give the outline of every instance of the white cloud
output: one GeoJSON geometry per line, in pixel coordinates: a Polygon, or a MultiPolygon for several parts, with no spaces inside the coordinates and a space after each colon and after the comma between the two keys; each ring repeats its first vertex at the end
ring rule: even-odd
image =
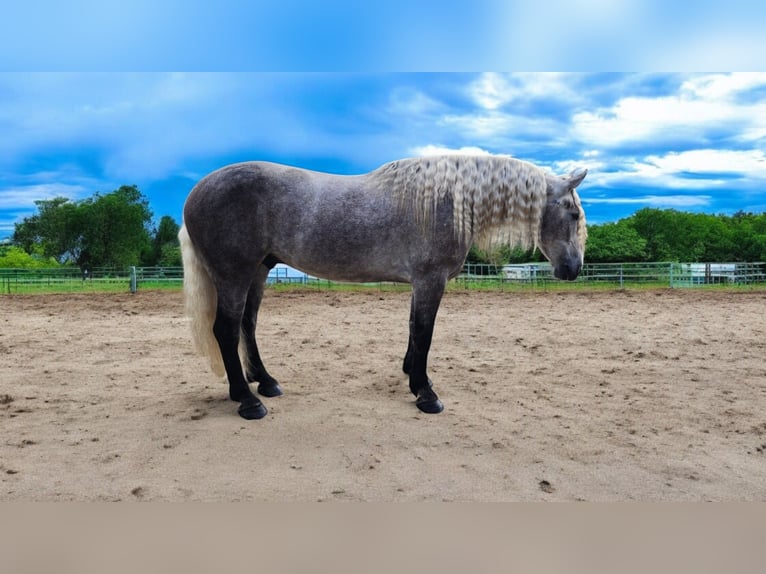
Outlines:
{"type": "Polygon", "coordinates": [[[703,140],[712,132],[728,132],[735,139],[748,142],[761,137],[766,133],[766,102],[758,101],[748,103],[737,101],[736,96],[747,90],[766,86],[766,74],[716,74],[693,77],[682,83],[676,93],[659,97],[632,96],[620,98],[615,105],[593,111],[581,111],[573,115],[571,135],[590,146],[598,145],[608,147],[637,142],[643,142],[649,145],[661,145],[665,142],[703,140]]]}
{"type": "Polygon", "coordinates": [[[699,97],[715,99],[729,98],[740,92],[766,85],[766,73],[731,73],[729,74],[710,74],[691,78],[685,81],[681,86],[681,91],[688,91],[699,97]]]}
{"type": "Polygon", "coordinates": [[[432,98],[421,91],[413,88],[395,88],[390,92],[387,112],[391,114],[415,117],[432,114],[436,112],[445,110],[443,104],[432,98]]]}
{"type": "Polygon", "coordinates": [[[599,183],[604,184],[603,176],[597,181],[598,175],[607,165],[603,162],[584,159],[582,160],[570,160],[556,161],[552,163],[551,168],[552,172],[560,175],[567,174],[584,169],[588,170],[586,181],[589,184],[599,183]]]}
{"type": "Polygon", "coordinates": [[[710,205],[712,197],[708,195],[645,195],[633,197],[590,197],[585,195],[582,200],[586,204],[626,205],[638,205],[662,208],[679,208],[702,207],[710,205]]]}
{"type": "Polygon", "coordinates": [[[637,97],[622,98],[614,107],[593,112],[587,111],[576,113],[573,118],[572,135],[589,145],[616,146],[627,143],[658,139],[669,141],[685,138],[699,137],[706,127],[735,119],[736,110],[728,106],[702,101],[685,100],[678,97],[648,98],[637,97]]]}
{"type": "Polygon", "coordinates": [[[734,150],[700,149],[681,152],[671,152],[662,156],[653,155],[646,158],[646,164],[653,166],[658,170],[665,173],[676,173],[680,172],[709,175],[738,173],[745,174],[750,178],[766,179],[766,156],[762,150],[734,150]]]}
{"type": "Polygon", "coordinates": [[[526,101],[534,99],[575,100],[580,98],[574,90],[571,81],[573,75],[558,73],[529,73],[501,74],[489,72],[482,74],[473,82],[469,84],[467,91],[472,100],[481,108],[487,110],[495,110],[509,103],[526,101]]]}
{"type": "Polygon", "coordinates": [[[457,148],[451,148],[443,146],[428,144],[429,145],[415,147],[410,150],[413,156],[427,156],[450,155],[493,155],[490,152],[478,147],[472,146],[457,148]]]}
{"type": "Polygon", "coordinates": [[[438,125],[447,129],[462,138],[477,142],[482,145],[505,149],[517,149],[524,148],[529,143],[552,145],[559,142],[563,134],[561,124],[555,119],[539,115],[532,115],[528,116],[508,114],[497,110],[489,110],[476,113],[456,114],[445,115],[439,120],[438,125]]]}
{"type": "MultiPolygon", "coordinates": [[[[454,114],[446,115],[442,117],[439,123],[458,132],[462,136],[474,139],[486,140],[496,137],[501,137],[514,131],[513,127],[516,121],[512,116],[496,111],[488,111],[490,112],[475,114],[464,114],[460,115],[454,114]]],[[[519,130],[515,130],[517,134],[519,130]]]]}
{"type": "MultiPolygon", "coordinates": [[[[625,157],[612,159],[608,165],[598,162],[583,161],[584,165],[589,168],[588,182],[592,185],[615,189],[621,188],[652,187],[656,189],[673,189],[708,190],[725,188],[730,185],[733,179],[737,179],[735,186],[744,190],[766,179],[766,156],[761,150],[731,150],[704,149],[681,152],[671,152],[661,155],[651,155],[640,158],[625,157]]],[[[578,162],[557,162],[558,169],[569,171],[578,162]]],[[[671,201],[670,206],[675,206],[671,201]]]]}
{"type": "Polygon", "coordinates": [[[59,183],[47,183],[11,188],[4,188],[0,193],[0,209],[6,210],[35,208],[35,201],[52,199],[60,196],[75,199],[89,192],[83,186],[59,183]]]}
{"type": "Polygon", "coordinates": [[[485,109],[494,110],[511,100],[514,96],[513,91],[510,85],[502,75],[495,73],[486,73],[481,75],[479,79],[474,82],[469,86],[468,90],[473,100],[485,109]]]}
{"type": "Polygon", "coordinates": [[[470,102],[467,107],[440,110],[436,124],[461,138],[469,139],[483,145],[496,148],[517,149],[522,142],[531,140],[559,143],[566,132],[562,125],[562,118],[553,114],[537,113],[533,111],[540,102],[554,103],[558,110],[582,101],[583,96],[577,93],[572,79],[575,75],[552,73],[523,73],[511,74],[483,73],[464,88],[470,102]]]}

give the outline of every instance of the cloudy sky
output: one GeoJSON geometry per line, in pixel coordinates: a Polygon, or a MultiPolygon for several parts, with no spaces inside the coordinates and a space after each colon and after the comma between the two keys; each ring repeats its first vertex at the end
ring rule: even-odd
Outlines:
{"type": "Polygon", "coordinates": [[[337,74],[263,73],[1,73],[0,86],[0,239],[13,233],[13,223],[35,212],[34,201],[63,195],[74,200],[134,183],[147,195],[156,218],[167,214],[180,221],[183,201],[196,180],[212,170],[232,162],[261,159],[343,174],[364,173],[390,160],[417,155],[462,151],[508,154],[562,173],[581,165],[590,171],[580,190],[589,222],[617,221],[646,206],[713,213],[766,212],[766,73],[691,74],[491,73],[341,73],[337,74]]]}

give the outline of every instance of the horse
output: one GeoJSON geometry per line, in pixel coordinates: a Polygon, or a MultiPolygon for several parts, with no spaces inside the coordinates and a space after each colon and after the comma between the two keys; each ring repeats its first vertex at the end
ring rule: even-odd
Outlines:
{"type": "Polygon", "coordinates": [[[268,398],[284,394],[280,384],[265,368],[256,343],[256,323],[268,273],[279,262],[315,276],[333,281],[410,283],[412,289],[409,322],[409,339],[402,366],[419,411],[435,415],[444,408],[427,373],[427,363],[437,311],[448,281],[460,273],[472,243],[489,250],[503,243],[536,248],[550,261],[555,278],[573,281],[582,269],[587,231],[583,209],[576,190],[588,171],[577,168],[567,176],[556,176],[533,164],[507,156],[447,156],[411,158],[390,162],[368,173],[357,175],[335,175],[275,163],[254,161],[228,165],[205,176],[193,188],[185,201],[179,238],[182,250],[186,311],[190,318],[195,349],[209,358],[213,372],[228,379],[230,399],[239,403],[238,414],[245,419],[261,419],[268,411],[248,383],[258,383],[257,393],[268,398]]]}

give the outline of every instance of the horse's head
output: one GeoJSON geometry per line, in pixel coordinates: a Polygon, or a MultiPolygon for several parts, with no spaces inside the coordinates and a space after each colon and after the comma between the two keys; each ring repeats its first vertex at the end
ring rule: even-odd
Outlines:
{"type": "Polygon", "coordinates": [[[575,189],[586,176],[588,170],[575,170],[570,175],[562,177],[546,174],[547,186],[547,200],[540,227],[538,246],[543,255],[552,263],[554,276],[559,279],[575,280],[582,268],[587,234],[584,214],[580,201],[575,189]]]}

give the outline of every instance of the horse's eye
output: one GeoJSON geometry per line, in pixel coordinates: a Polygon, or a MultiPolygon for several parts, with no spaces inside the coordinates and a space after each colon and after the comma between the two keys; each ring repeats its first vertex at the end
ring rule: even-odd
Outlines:
{"type": "Polygon", "coordinates": [[[578,212],[573,212],[572,211],[571,216],[574,221],[578,221],[580,217],[580,213],[578,212]]]}

